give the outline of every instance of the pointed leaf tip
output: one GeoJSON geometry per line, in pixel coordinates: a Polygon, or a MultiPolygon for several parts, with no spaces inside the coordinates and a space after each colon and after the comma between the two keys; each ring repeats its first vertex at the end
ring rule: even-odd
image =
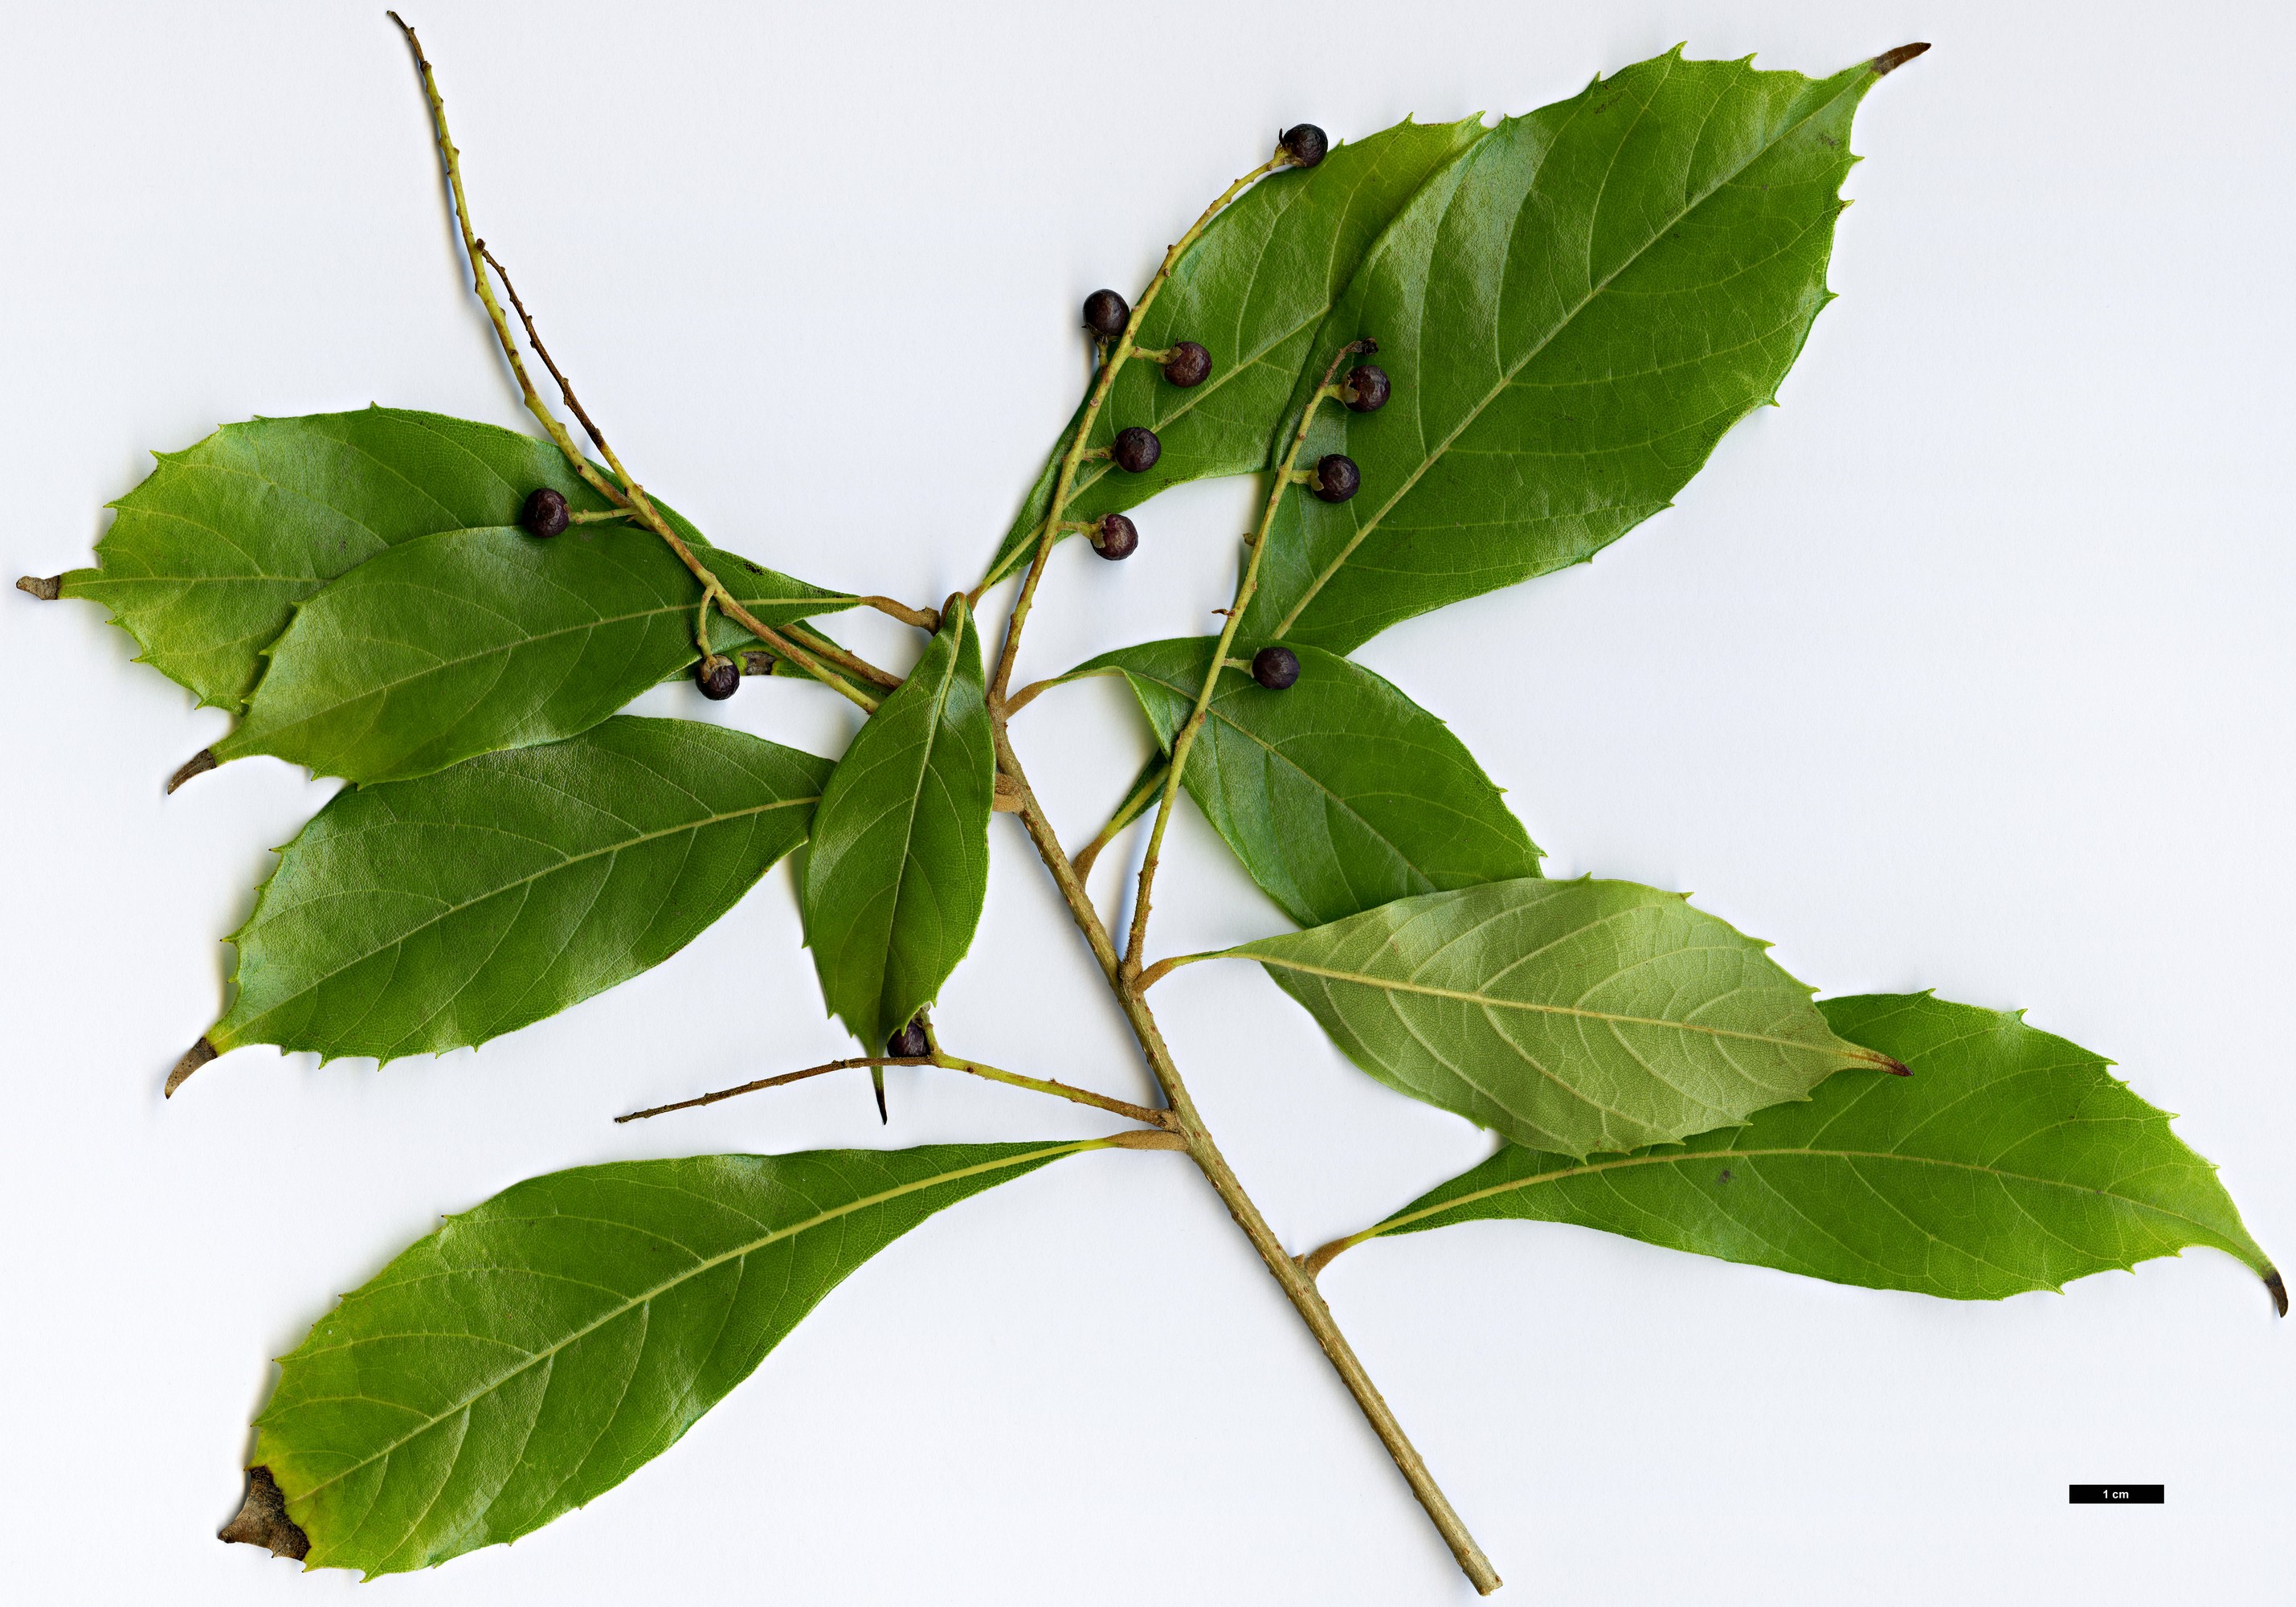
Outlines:
{"type": "Polygon", "coordinates": [[[219,1053],[206,1037],[202,1037],[179,1060],[169,1074],[163,1090],[163,1097],[170,1097],[187,1078],[203,1066],[219,1056],[219,1053]]]}
{"type": "Polygon", "coordinates": [[[307,1533],[288,1517],[283,1496],[267,1467],[259,1465],[247,1469],[246,1491],[242,1508],[218,1534],[218,1538],[228,1542],[264,1546],[275,1554],[302,1562],[311,1547],[307,1533]]]}
{"type": "Polygon", "coordinates": [[[2276,1267],[2267,1267],[2264,1274],[2263,1280],[2274,1301],[2277,1315],[2284,1318],[2288,1315],[2289,1306],[2288,1295],[2283,1276],[2276,1267]]]}
{"type": "Polygon", "coordinates": [[[1870,66],[1876,77],[1885,76],[1914,59],[1926,53],[1931,46],[1927,41],[1903,45],[1871,59],[1870,66]]]}
{"type": "Polygon", "coordinates": [[[176,770],[169,778],[166,786],[166,792],[171,794],[182,785],[197,775],[217,767],[218,762],[211,749],[203,749],[176,770]]]}
{"type": "Polygon", "coordinates": [[[62,575],[45,578],[28,576],[22,577],[15,583],[17,589],[23,591],[38,600],[46,601],[57,600],[61,594],[62,575]]]}

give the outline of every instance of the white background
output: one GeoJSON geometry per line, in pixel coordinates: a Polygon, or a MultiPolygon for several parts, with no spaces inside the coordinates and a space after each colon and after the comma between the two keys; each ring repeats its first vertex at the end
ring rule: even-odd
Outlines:
{"type": "MultiPolygon", "coordinates": [[[[2267,1248],[2296,1256],[2289,1054],[2291,712],[2291,22],[2282,5],[1179,4],[1110,7],[414,4],[465,151],[477,215],[627,462],[720,541],[807,577],[932,602],[977,576],[1081,383],[1080,296],[1143,283],[1165,242],[1290,120],[1359,137],[1402,118],[1522,111],[1671,45],[1821,74],[1914,37],[1937,46],[1866,101],[1825,312],[1792,378],[1667,512],[1587,566],[1388,631],[1362,657],[1455,725],[1565,875],[1591,871],[1690,890],[1829,993],[1936,986],[2096,1047],[2214,1160],[2267,1248]]],[[[1093,1133],[1107,1124],[1028,1095],[897,1071],[888,1132],[857,1075],[630,1128],[614,1112],[848,1052],[824,1018],[781,870],[693,948],[637,981],[480,1052],[375,1068],[241,1051],[160,1103],[162,1074],[213,1017],[250,889],[331,785],[258,758],[162,797],[161,780],[226,724],[146,668],[96,609],[0,595],[5,1119],[0,1121],[0,1412],[7,1595],[24,1602],[341,1600],[354,1584],[217,1542],[273,1356],[434,1219],[533,1173],[615,1157],[1093,1133]]],[[[1390,1399],[1521,1603],[2283,1601],[2295,1339],[2246,1270],[2207,1250],[1990,1306],[1851,1290],[1555,1226],[1487,1224],[1369,1246],[1335,1263],[1324,1287],[1390,1399]],[[2165,1508],[2068,1508],[2069,1480],[2166,1481],[2165,1508]]],[[[586,1509],[521,1542],[372,1587],[382,1603],[1462,1603],[1470,1591],[1242,1239],[1177,1156],[1077,1159],[936,1218],[855,1276],[675,1449],[586,1509]]],[[[0,124],[4,578],[76,567],[149,460],[232,420],[385,403],[522,422],[457,260],[411,64],[380,4],[15,8],[0,124]]],[[[1485,1152],[1482,1135],[1364,1078],[1251,967],[1201,966],[1156,996],[1208,1118],[1284,1241],[1300,1250],[1363,1225],[1485,1152]]],[[[967,1053],[1140,1096],[1145,1079],[1016,824],[1000,820],[986,923],[938,1019],[967,1053]]],[[[1024,679],[1122,642],[1210,627],[1250,492],[1237,481],[1177,490],[1141,513],[1143,552],[1120,567],[1063,547],[1025,652],[1024,679]]],[[[1087,834],[1130,775],[1144,738],[1116,687],[1048,696],[1016,728],[1057,822],[1087,834]]],[[[1196,821],[1183,819],[1154,949],[1201,948],[1283,925],[1196,821]]],[[[754,682],[723,709],[678,688],[644,703],[834,751],[848,711],[812,686],[754,682]]]]}

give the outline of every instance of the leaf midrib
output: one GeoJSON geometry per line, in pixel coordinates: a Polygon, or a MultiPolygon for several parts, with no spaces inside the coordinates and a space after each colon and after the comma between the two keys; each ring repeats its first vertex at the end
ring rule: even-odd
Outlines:
{"type": "MultiPolygon", "coordinates": [[[[1782,131],[1745,162],[1713,184],[1694,201],[1669,217],[1665,226],[1652,229],[1648,238],[1558,320],[1518,361],[1503,371],[1496,383],[1461,420],[1433,451],[1427,454],[1397,489],[1357,530],[1330,563],[1324,566],[1272,635],[1279,638],[1286,635],[1321,590],[1421,480],[1513,382],[1516,375],[1551,344],[1589,306],[1672,230],[1808,123],[1829,109],[1857,86],[1854,80],[1782,131]]],[[[1378,247],[1358,269],[1358,278],[1378,261],[1378,247]]],[[[1609,178],[1606,171],[1604,189],[1597,193],[1594,207],[1599,208],[1609,178]]],[[[1579,102],[1582,109],[1594,91],[1591,86],[1579,102]]],[[[1575,107],[1570,120],[1576,121],[1579,109],[1575,107]]],[[[1668,73],[1671,77],[1672,61],[1669,60],[1668,73]]]]}
{"type": "MultiPolygon", "coordinates": [[[[517,652],[523,647],[623,623],[685,613],[693,604],[680,602],[615,616],[601,616],[555,629],[531,633],[516,640],[453,657],[443,657],[411,674],[379,682],[350,696],[339,698],[308,714],[258,730],[255,734],[265,741],[276,734],[299,730],[352,705],[381,695],[385,697],[411,684],[478,661],[517,652]]],[[[744,607],[775,606],[816,602],[813,598],[738,598],[744,607]]],[[[356,638],[379,646],[406,647],[414,644],[394,638],[356,638]]],[[[414,590],[431,590],[450,597],[457,594],[409,581],[398,583],[414,590]]],[[[240,734],[236,730],[215,746],[220,751],[240,734]]],[[[257,711],[250,698],[248,718],[253,722],[257,711]]],[[[267,651],[263,656],[275,660],[275,654],[267,651]]]]}
{"type": "MultiPolygon", "coordinates": [[[[449,906],[396,936],[316,976],[311,982],[250,1018],[250,1022],[260,1021],[347,971],[390,949],[401,947],[421,932],[477,905],[603,856],[618,855],[648,842],[779,809],[818,803],[818,794],[810,797],[779,799],[742,809],[712,814],[562,857],[557,862],[449,906]]],[[[242,938],[251,940],[255,934],[252,923],[232,939],[238,947],[242,938]]],[[[207,1036],[214,1043],[223,1026],[220,1021],[207,1036]]],[[[308,906],[308,903],[294,906],[298,911],[308,906]]]]}
{"type": "Polygon", "coordinates": [[[1392,993],[1406,993],[1445,999],[1474,1006],[1567,1016],[1601,1021],[1610,1025],[1649,1027],[1746,1042],[1768,1044],[1803,1052],[1833,1055],[1840,1058],[1873,1059],[1873,1053],[1850,1047],[1833,1049],[1823,1045],[1739,1029],[1588,1010],[1582,1007],[1506,999],[1468,991],[1386,979],[1258,953],[1243,947],[1225,952],[1272,965],[1392,993]]]}
{"type": "Polygon", "coordinates": [[[1004,1168],[1107,1146],[1108,1140],[1094,1139],[1052,1146],[990,1160],[906,1184],[821,1212],[801,1222],[773,1231],[708,1259],[633,1297],[543,1349],[527,1355],[526,1359],[483,1383],[452,1406],[430,1416],[401,1436],[296,1496],[291,1500],[306,1503],[324,1490],[496,1391],[520,1373],[557,1354],[599,1328],[715,1267],[859,1210],[955,1181],[1004,1168]]]}
{"type": "Polygon", "coordinates": [[[1605,1161],[1583,1163],[1492,1185],[1414,1212],[1404,1213],[1380,1224],[1367,1237],[1374,1237],[1475,1202],[1544,1184],[1639,1166],[1693,1164],[1717,1159],[1804,1158],[1889,1161],[1975,1172],[2003,1180],[2114,1199],[2136,1209],[2185,1224],[2214,1242],[2224,1242],[2221,1234],[2189,1216],[2112,1190],[2013,1171],[1993,1166],[1895,1152],[1876,1152],[1805,1146],[1688,1151],[1670,1154],[1623,1157],[1605,1161]]]}

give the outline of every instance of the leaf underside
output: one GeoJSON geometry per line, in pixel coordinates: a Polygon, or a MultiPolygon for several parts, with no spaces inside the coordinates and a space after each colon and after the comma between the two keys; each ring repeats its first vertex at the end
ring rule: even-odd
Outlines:
{"type": "MultiPolygon", "coordinates": [[[[1257,882],[1297,923],[1322,924],[1414,894],[1538,875],[1538,851],[1472,756],[1443,723],[1374,673],[1333,655],[1306,647],[1297,683],[1281,693],[1264,688],[1242,670],[1225,668],[1183,775],[1186,789],[1257,882]]],[[[1216,640],[1194,637],[1148,644],[1104,654],[1070,674],[1123,673],[1167,750],[1194,705],[1216,640]]]]}
{"type": "Polygon", "coordinates": [[[934,996],[969,947],[984,904],[988,873],[988,824],[994,805],[994,758],[977,629],[960,599],[945,611],[942,626],[907,678],[869,718],[837,765],[817,808],[802,881],[805,928],[826,1004],[873,1054],[934,996]]]}
{"type": "MultiPolygon", "coordinates": [[[[1734,421],[1775,396],[1821,307],[1854,111],[1879,74],[1866,62],[1820,81],[1734,61],[1686,61],[1676,52],[1595,81],[1579,96],[1505,122],[1425,184],[1373,248],[1314,345],[1325,354],[1361,334],[1377,338],[1394,399],[1371,415],[1320,410],[1310,453],[1345,452],[1360,464],[1364,489],[1344,504],[1287,497],[1242,631],[1346,652],[1399,619],[1581,562],[1670,502],[1734,421]]],[[[1312,380],[1303,376],[1291,412],[1295,419],[1312,380]]]]}
{"type": "MultiPolygon", "coordinates": [[[[668,545],[645,529],[598,523],[539,541],[513,527],[447,531],[406,541],[369,560],[299,605],[287,629],[266,652],[266,668],[241,722],[210,750],[219,761],[265,752],[359,784],[427,775],[478,754],[559,740],[591,727],[693,660],[699,585],[668,545]]],[[[707,546],[698,551],[734,594],[770,626],[851,605],[849,602],[707,546]]],[[[713,628],[713,644],[731,648],[749,639],[745,633],[713,628]]]]}
{"type": "Polygon", "coordinates": [[[1406,1094],[1460,1114],[1518,1142],[1576,1156],[1672,1139],[1739,1121],[1766,1106],[1799,1099],[1839,1069],[1885,1058],[1837,1037],[1810,1000],[1810,990],[1767,958],[1766,947],[1669,893],[1627,882],[1524,879],[1403,899],[1328,925],[1245,944],[1224,953],[1259,960],[1360,1068],[1406,1094]]]}
{"type": "Polygon", "coordinates": [[[1100,1141],[625,1161],[563,1171],[519,1183],[415,1243],[320,1321],[290,1355],[261,1416],[254,1464],[266,1468],[310,1545],[306,1566],[358,1568],[370,1576],[417,1569],[525,1534],[606,1491],[664,1449],[747,1375],[816,1304],[859,1265],[940,1209],[1100,1141]]]}
{"type": "Polygon", "coordinates": [[[483,757],[422,778],[340,791],[285,848],[236,944],[236,999],[206,1039],[218,1051],[254,1043],[381,1060],[472,1045],[551,1015],[668,958],[733,906],[768,867],[803,840],[831,762],[726,728],[693,722],[617,717],[570,740],[483,757]]]}
{"type": "Polygon", "coordinates": [[[1910,1078],[1849,1070],[1821,1086],[1809,1101],[1760,1111],[1742,1127],[1697,1136],[1685,1144],[1585,1160],[1507,1145],[1482,1165],[1427,1193],[1365,1235],[1415,1232],[1477,1219],[1506,1218],[1578,1224],[1663,1246],[1847,1283],[1964,1300],[1999,1299],[2203,1244],[2234,1255],[2266,1280],[2285,1310],[2280,1277],[2246,1229],[2214,1168],[2172,1133],[2169,1119],[2109,1073],[2110,1062],[2006,1013],[1946,1002],[1924,994],[1845,997],[1820,1006],[1836,1032],[1906,1062],[1910,1078]]]}
{"type": "MultiPolygon", "coordinates": [[[[1133,507],[1172,485],[1198,479],[1256,471],[1270,463],[1272,441],[1302,367],[1314,361],[1309,344],[1375,235],[1432,174],[1485,135],[1478,119],[1449,124],[1402,123],[1357,143],[1335,146],[1315,169],[1281,172],[1259,182],[1219,215],[1182,257],[1142,323],[1137,345],[1156,351],[1186,339],[1204,346],[1213,358],[1210,377],[1192,389],[1171,386],[1153,364],[1136,360],[1117,377],[1088,446],[1104,446],[1120,428],[1144,424],[1158,432],[1164,451],[1145,474],[1127,474],[1101,461],[1080,464],[1068,517],[1086,520],[1133,507]]],[[[1025,562],[1041,529],[1059,464],[1074,436],[1073,417],[1004,539],[988,575],[999,578],[1025,562]]]]}

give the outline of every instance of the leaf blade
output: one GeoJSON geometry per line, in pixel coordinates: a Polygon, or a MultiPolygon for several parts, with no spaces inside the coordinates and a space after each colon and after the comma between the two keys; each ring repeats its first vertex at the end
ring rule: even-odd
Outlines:
{"type": "Polygon", "coordinates": [[[1256,940],[1222,954],[1259,960],[1362,1070],[1400,1091],[1526,1143],[1574,1156],[1631,1147],[1617,1136],[1644,1132],[1650,1144],[1741,1121],[1757,1109],[1800,1098],[1840,1068],[1888,1059],[1838,1037],[1810,1002],[1809,989],[1767,959],[1766,947],[1669,893],[1620,881],[1519,880],[1408,898],[1316,929],[1256,940]]]}
{"type": "Polygon", "coordinates": [[[528,1179],[441,1226],[340,1302],[281,1364],[280,1379],[258,1419],[257,1452],[310,1542],[307,1567],[357,1567],[370,1577],[432,1565],[480,1546],[509,1541],[595,1497],[666,1448],[754,1368],[818,1301],[868,1258],[946,1206],[1105,1140],[612,1162],[528,1179]]]}
{"type": "Polygon", "coordinates": [[[382,1061],[474,1045],[552,1015],[668,959],[724,913],[805,835],[830,762],[732,730],[693,722],[617,717],[571,740],[482,757],[426,777],[341,791],[283,849],[248,922],[234,936],[236,997],[205,1040],[218,1052],[255,1043],[382,1061]]]}
{"type": "MultiPolygon", "coordinates": [[[[1257,882],[1299,925],[1320,925],[1414,894],[1538,875],[1538,851],[1473,758],[1444,724],[1375,673],[1309,646],[1300,650],[1300,676],[1286,692],[1270,692],[1232,666],[1224,669],[1182,778],[1189,793],[1257,882]]],[[[1194,705],[1216,639],[1179,638],[1118,650],[1079,666],[1070,676],[1113,672],[1125,676],[1166,750],[1194,705]]]]}
{"type": "Polygon", "coordinates": [[[1925,994],[1832,999],[1821,1006],[1836,1029],[1906,1062],[1907,1079],[1847,1071],[1817,1089],[1810,1102],[1758,1112],[1745,1127],[1584,1164],[1512,1146],[1404,1208],[1363,1237],[1499,1218],[1571,1223],[1685,1250],[1842,1283],[1957,1299],[2001,1299],[2202,1244],[2226,1251],[2257,1271],[2285,1309],[2279,1278],[2210,1166],[2170,1131],[2170,1119],[2108,1073],[2111,1062],[2007,1013],[1948,1003],[1925,994]]]}
{"type": "Polygon", "coordinates": [[[817,811],[802,885],[806,931],[826,1004],[873,1054],[933,997],[968,949],[985,901],[995,765],[976,624],[959,595],[944,610],[943,623],[915,668],[863,726],[832,775],[817,811]]]}
{"type": "Polygon", "coordinates": [[[1773,398],[1821,307],[1853,112],[1880,73],[1866,62],[1820,81],[1731,62],[1686,61],[1675,52],[1595,81],[1578,97],[1507,121],[1428,184],[1382,235],[1327,321],[1322,345],[1375,335],[1397,398],[1377,414],[1318,417],[1313,450],[1347,452],[1363,468],[1365,492],[1343,505],[1290,498],[1272,537],[1246,631],[1346,652],[1401,619],[1581,562],[1669,504],[1739,416],[1773,398]]]}
{"type": "MultiPolygon", "coordinates": [[[[264,753],[363,784],[417,777],[483,753],[560,740],[590,728],[696,657],[693,633],[700,587],[680,561],[650,531],[602,523],[538,542],[514,528],[457,529],[414,537],[367,560],[296,606],[291,622],[265,653],[266,669],[239,724],[210,750],[219,762],[264,753]]],[[[697,550],[734,594],[769,626],[853,605],[851,602],[706,545],[697,550]]],[[[721,623],[712,644],[732,652],[750,637],[721,623]]]]}

